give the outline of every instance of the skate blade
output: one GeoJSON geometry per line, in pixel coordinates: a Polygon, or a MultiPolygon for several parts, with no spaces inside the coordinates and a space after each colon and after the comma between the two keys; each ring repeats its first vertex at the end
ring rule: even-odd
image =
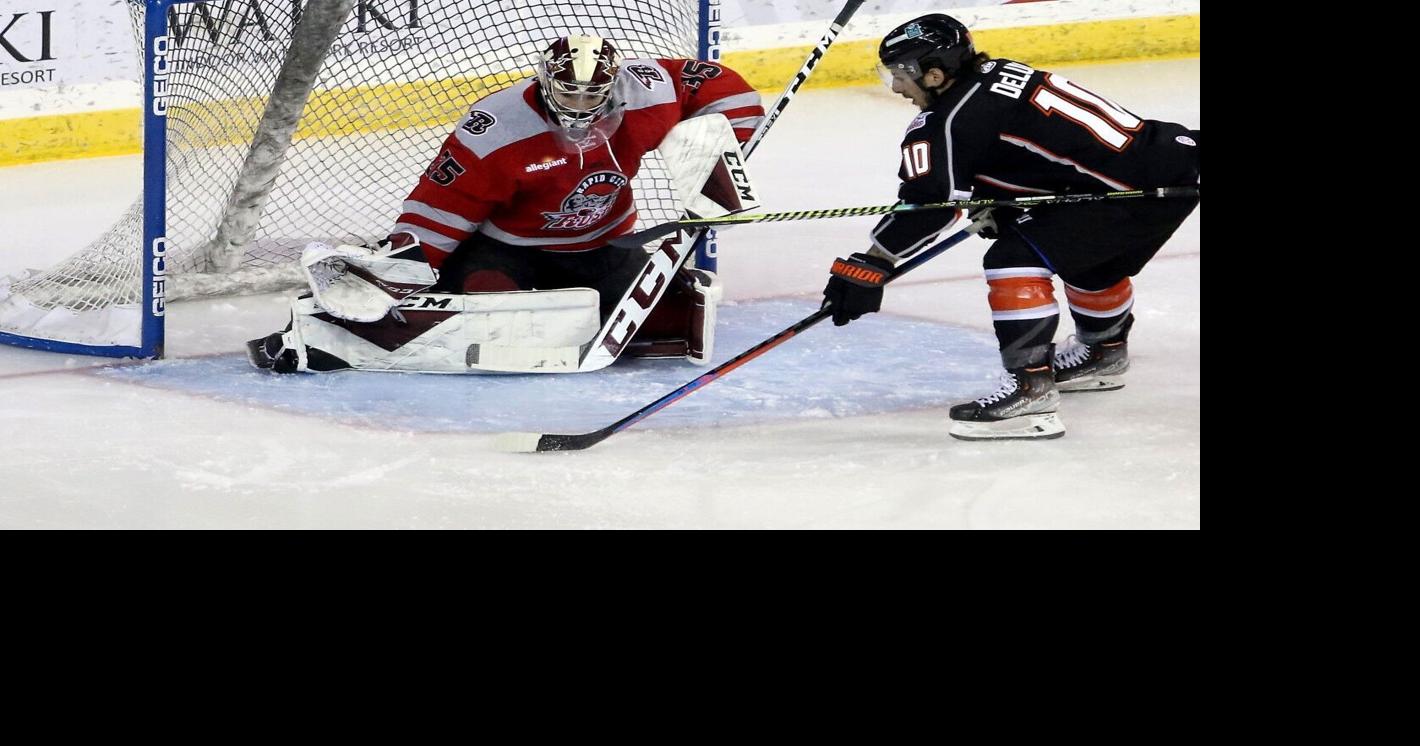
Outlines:
{"type": "Polygon", "coordinates": [[[1065,433],[1065,428],[1057,413],[1051,413],[1020,416],[994,422],[977,422],[953,421],[948,433],[955,438],[969,441],[992,440],[1021,440],[1052,439],[1062,437],[1065,433]]]}
{"type": "Polygon", "coordinates": [[[1126,385],[1120,377],[1098,377],[1092,376],[1065,382],[1058,382],[1055,389],[1062,393],[1097,392],[1118,390],[1126,385]]]}

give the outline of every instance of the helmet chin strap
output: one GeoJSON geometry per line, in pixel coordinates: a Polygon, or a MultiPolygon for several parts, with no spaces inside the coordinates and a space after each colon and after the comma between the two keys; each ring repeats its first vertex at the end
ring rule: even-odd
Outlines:
{"type": "MultiPolygon", "coordinates": [[[[612,161],[618,171],[625,173],[625,169],[621,165],[616,157],[615,152],[610,146],[610,139],[615,133],[615,127],[610,131],[602,131],[597,129],[597,123],[615,119],[627,105],[623,102],[618,104],[610,111],[599,118],[599,122],[593,122],[585,129],[582,137],[574,138],[569,135],[570,128],[563,127],[559,120],[556,124],[564,133],[560,137],[576,149],[579,159],[578,168],[585,168],[585,154],[605,145],[612,161]]],[[[617,122],[616,129],[621,125],[617,122]]]]}
{"type": "Polygon", "coordinates": [[[589,136],[573,142],[578,151],[579,161],[579,169],[585,168],[585,153],[591,152],[604,145],[607,147],[611,159],[617,170],[624,173],[624,171],[616,157],[614,149],[610,147],[609,140],[598,134],[589,136]],[[586,141],[595,141],[590,144],[584,145],[586,141]]]}
{"type": "Polygon", "coordinates": [[[607,148],[611,159],[618,172],[626,173],[617,159],[614,150],[610,147],[609,138],[601,136],[600,134],[594,134],[574,143],[578,149],[579,163],[579,168],[585,168],[585,153],[593,151],[604,144],[607,148]],[[595,140],[592,144],[584,146],[582,142],[595,140]]]}

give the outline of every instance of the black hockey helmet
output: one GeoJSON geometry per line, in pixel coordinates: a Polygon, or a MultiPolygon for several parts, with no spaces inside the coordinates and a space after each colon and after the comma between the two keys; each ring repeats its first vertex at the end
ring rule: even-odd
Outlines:
{"type": "Polygon", "coordinates": [[[931,69],[938,68],[949,77],[957,77],[961,70],[975,58],[977,53],[969,30],[957,20],[944,14],[928,14],[910,21],[894,29],[885,36],[879,47],[880,70],[887,81],[895,74],[909,78],[920,86],[922,77],[931,69]]]}

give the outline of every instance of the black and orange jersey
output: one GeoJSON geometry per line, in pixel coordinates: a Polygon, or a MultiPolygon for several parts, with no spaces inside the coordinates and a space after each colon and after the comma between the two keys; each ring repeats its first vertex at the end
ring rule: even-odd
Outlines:
{"type": "MultiPolygon", "coordinates": [[[[1198,132],[1176,123],[1143,119],[1118,104],[1059,75],[1006,59],[992,59],[963,75],[911,123],[902,141],[899,197],[903,202],[918,204],[962,199],[1016,197],[1045,194],[1110,192],[1190,184],[1198,181],[1198,132]]],[[[886,217],[872,232],[876,246],[898,257],[910,255],[955,221],[959,214],[945,211],[898,214],[886,217]]]]}

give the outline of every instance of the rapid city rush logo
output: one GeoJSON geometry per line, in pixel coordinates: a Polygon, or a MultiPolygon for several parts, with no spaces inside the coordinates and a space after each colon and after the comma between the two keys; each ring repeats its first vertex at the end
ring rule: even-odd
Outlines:
{"type": "Polygon", "coordinates": [[[562,202],[561,211],[542,213],[547,220],[544,230],[582,230],[601,222],[613,207],[621,191],[628,183],[627,177],[615,172],[601,171],[592,174],[582,180],[562,202]]]}

